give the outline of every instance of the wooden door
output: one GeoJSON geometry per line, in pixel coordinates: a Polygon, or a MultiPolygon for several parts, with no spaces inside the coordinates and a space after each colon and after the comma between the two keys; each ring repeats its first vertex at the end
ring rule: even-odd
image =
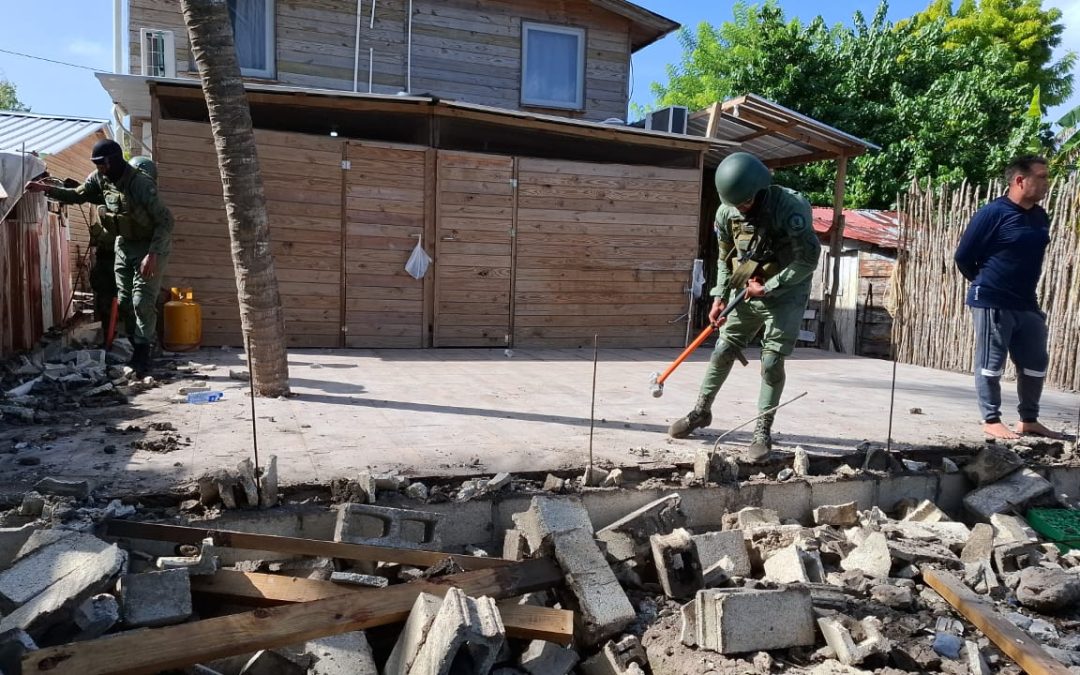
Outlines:
{"type": "Polygon", "coordinates": [[[438,155],[434,343],[435,347],[492,347],[507,345],[511,331],[513,232],[515,205],[514,158],[468,153],[440,151],[438,155]]]}

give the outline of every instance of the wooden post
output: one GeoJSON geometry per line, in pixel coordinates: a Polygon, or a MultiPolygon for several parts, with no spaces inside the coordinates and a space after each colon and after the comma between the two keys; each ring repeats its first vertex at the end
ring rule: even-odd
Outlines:
{"type": "Polygon", "coordinates": [[[831,343],[834,330],[836,297],[840,282],[840,258],[843,246],[843,232],[844,228],[843,211],[847,165],[847,156],[842,154],[837,157],[837,176],[834,191],[834,204],[829,252],[831,268],[830,282],[823,314],[822,339],[822,348],[827,351],[831,350],[831,343]]]}

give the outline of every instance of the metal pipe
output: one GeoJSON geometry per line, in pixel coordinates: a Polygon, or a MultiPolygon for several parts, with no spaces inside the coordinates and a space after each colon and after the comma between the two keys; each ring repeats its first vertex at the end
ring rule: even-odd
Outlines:
{"type": "Polygon", "coordinates": [[[406,93],[411,93],[411,45],[413,18],[413,0],[409,0],[408,9],[409,15],[407,25],[407,59],[406,82],[406,93]]]}
{"type": "Polygon", "coordinates": [[[114,0],[113,5],[114,54],[114,64],[113,62],[114,73],[121,74],[123,69],[122,30],[122,0],[114,0]]]}
{"type": "Polygon", "coordinates": [[[360,35],[362,12],[362,0],[357,0],[355,39],[354,64],[353,93],[358,91],[358,77],[360,50],[360,35]]]}
{"type": "Polygon", "coordinates": [[[369,66],[368,89],[368,93],[372,93],[373,89],[373,67],[374,49],[372,46],[369,50],[369,66]]]}

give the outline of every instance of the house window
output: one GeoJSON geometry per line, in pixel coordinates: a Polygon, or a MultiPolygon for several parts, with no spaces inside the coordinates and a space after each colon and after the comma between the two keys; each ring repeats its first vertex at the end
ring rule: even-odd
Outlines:
{"type": "Polygon", "coordinates": [[[585,30],[581,28],[522,22],[522,104],[527,105],[573,109],[583,109],[584,100],[585,30]]]}
{"type": "Polygon", "coordinates": [[[274,78],[274,52],[274,0],[228,0],[228,9],[233,29],[238,59],[242,75],[253,77],[274,78]]]}

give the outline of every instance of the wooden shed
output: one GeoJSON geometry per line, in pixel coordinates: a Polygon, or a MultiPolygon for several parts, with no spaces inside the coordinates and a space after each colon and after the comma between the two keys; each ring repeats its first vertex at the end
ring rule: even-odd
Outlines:
{"type": "MultiPolygon", "coordinates": [[[[270,218],[273,249],[291,347],[568,347],[589,345],[596,333],[611,347],[683,345],[688,288],[699,239],[703,158],[708,149],[723,142],[421,97],[362,95],[248,85],[270,218]],[[419,281],[406,273],[405,264],[418,241],[434,262],[419,281]]],[[[193,287],[203,308],[205,344],[241,345],[241,334],[220,181],[202,94],[196,82],[150,82],[152,135],[161,191],[177,220],[166,284],[193,287]]],[[[104,75],[116,86],[147,86],[146,79],[104,75]]]]}

